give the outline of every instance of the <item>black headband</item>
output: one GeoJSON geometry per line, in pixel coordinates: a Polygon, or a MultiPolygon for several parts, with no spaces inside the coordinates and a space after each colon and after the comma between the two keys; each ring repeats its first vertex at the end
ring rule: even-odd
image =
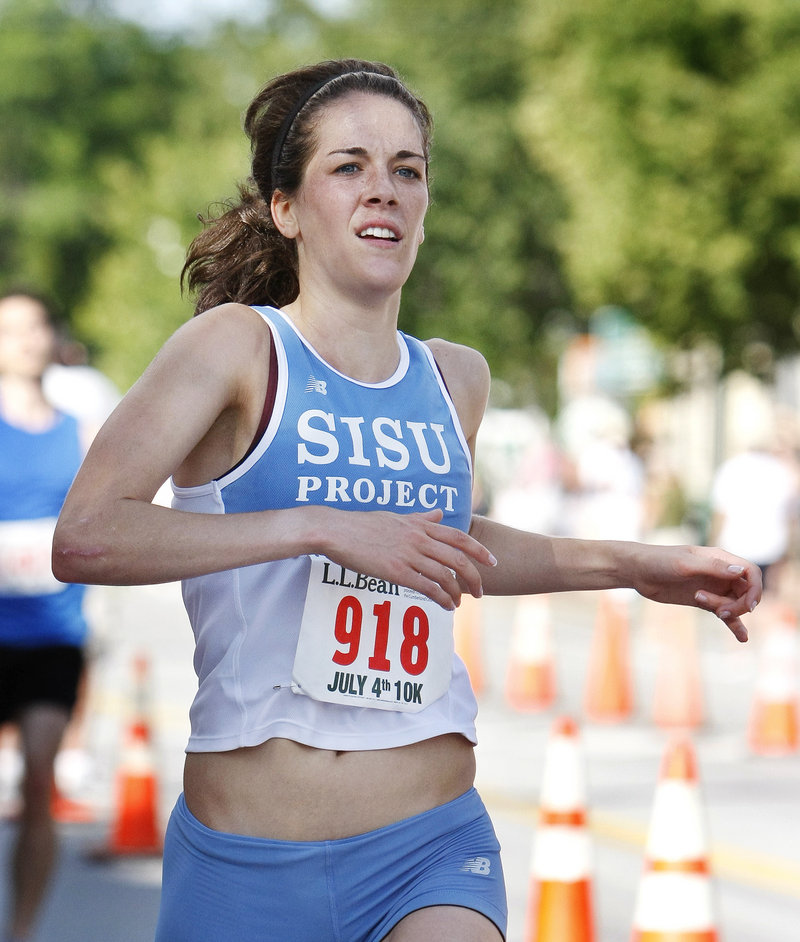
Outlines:
{"type": "MultiPolygon", "coordinates": [[[[276,173],[282,151],[289,133],[298,115],[313,96],[331,82],[345,75],[356,74],[364,74],[364,70],[354,70],[347,72],[343,72],[327,77],[311,86],[301,95],[292,111],[287,114],[280,127],[273,148],[271,166],[271,187],[275,189],[276,173]]],[[[369,72],[373,75],[384,75],[384,73],[369,72]]]]}

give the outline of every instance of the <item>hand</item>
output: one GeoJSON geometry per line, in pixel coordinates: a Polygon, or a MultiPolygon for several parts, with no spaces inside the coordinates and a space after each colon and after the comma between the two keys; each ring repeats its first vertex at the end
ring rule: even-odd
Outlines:
{"type": "Polygon", "coordinates": [[[739,641],[747,641],[748,633],[739,616],[753,611],[761,598],[762,588],[761,572],[758,566],[720,549],[691,546],[668,547],[639,545],[635,553],[633,587],[643,596],[661,602],[689,605],[713,612],[724,622],[739,641]]]}
{"type": "Polygon", "coordinates": [[[447,610],[454,610],[460,602],[461,594],[465,591],[479,598],[483,594],[481,578],[476,565],[495,566],[497,561],[485,547],[465,532],[439,523],[444,515],[440,509],[424,513],[400,514],[386,511],[336,512],[335,522],[325,537],[323,551],[331,560],[352,570],[402,585],[420,592],[447,610]]]}

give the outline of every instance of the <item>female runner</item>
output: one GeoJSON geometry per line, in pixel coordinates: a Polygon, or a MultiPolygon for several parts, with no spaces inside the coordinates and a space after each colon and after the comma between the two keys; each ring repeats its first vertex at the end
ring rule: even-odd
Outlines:
{"type": "Polygon", "coordinates": [[[506,907],[498,845],[473,783],[476,704],[463,665],[453,653],[452,614],[462,594],[518,594],[627,586],[654,600],[693,605],[715,612],[741,641],[747,637],[740,619],[761,597],[758,567],[718,550],[551,538],[515,530],[470,514],[473,449],[489,391],[488,367],[479,352],[441,340],[419,341],[398,331],[400,296],[424,237],[431,124],[427,109],[385,64],[343,59],[280,75],[261,90],[246,112],[245,128],[252,145],[252,179],[236,204],[194,240],[184,273],[198,294],[197,315],[171,338],[98,435],[67,500],[54,540],[54,571],[61,580],[133,585],[180,580],[196,640],[197,694],[192,707],[183,789],[167,829],[158,942],[290,940],[493,942],[505,935],[506,907]],[[151,504],[153,496],[169,476],[175,493],[172,509],[151,504]]]}

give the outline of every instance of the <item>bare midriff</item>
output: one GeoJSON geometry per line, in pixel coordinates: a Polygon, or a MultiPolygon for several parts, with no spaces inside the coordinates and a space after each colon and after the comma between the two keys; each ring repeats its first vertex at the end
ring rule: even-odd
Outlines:
{"type": "Polygon", "coordinates": [[[189,810],[203,824],[218,831],[279,840],[296,841],[335,840],[374,830],[442,805],[467,791],[474,784],[475,764],[473,747],[462,735],[450,734],[392,749],[346,752],[338,752],[314,748],[284,739],[273,739],[254,747],[214,753],[188,753],[185,766],[184,793],[189,810]]]}

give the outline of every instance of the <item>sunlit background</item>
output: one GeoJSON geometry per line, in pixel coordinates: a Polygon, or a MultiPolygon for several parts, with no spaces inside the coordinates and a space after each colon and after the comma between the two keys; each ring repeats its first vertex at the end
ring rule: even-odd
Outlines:
{"type": "MultiPolygon", "coordinates": [[[[792,0],[354,0],[0,0],[0,291],[25,286],[52,297],[90,362],[125,392],[171,332],[192,313],[191,298],[180,296],[179,277],[186,246],[202,225],[197,217],[216,211],[247,175],[248,152],[240,117],[256,90],[275,73],[320,58],[352,56],[390,61],[430,105],[435,117],[432,205],[417,267],[404,293],[400,327],[422,337],[441,336],[481,348],[495,377],[478,455],[476,504],[481,511],[518,525],[557,534],[703,543],[719,536],[721,504],[715,508],[714,486],[724,462],[744,452],[769,453],[797,475],[800,437],[800,7],[792,0]]],[[[725,942],[791,938],[747,927],[800,903],[800,856],[778,838],[789,792],[799,796],[796,530],[747,653],[735,652],[703,621],[701,658],[711,704],[694,731],[711,767],[748,780],[740,801],[763,829],[741,852],[768,855],[774,879],[746,916],[725,916],[725,942]],[[791,613],[779,659],[789,731],[779,758],[759,759],[746,729],[764,682],[758,668],[770,627],[770,610],[791,613]]],[[[657,756],[665,740],[642,705],[599,729],[582,711],[583,652],[577,647],[558,664],[565,680],[559,695],[524,716],[505,701],[502,689],[514,610],[486,607],[481,622],[490,683],[483,697],[488,744],[485,773],[500,807],[499,783],[516,750],[507,730],[533,729],[541,741],[555,714],[567,708],[586,723],[589,749],[599,762],[657,756]]],[[[96,722],[104,732],[126,712],[106,689],[132,648],[108,614],[121,604],[117,596],[99,601],[96,722]]],[[[630,636],[639,683],[652,684],[658,660],[648,613],[630,603],[630,636]]],[[[528,869],[521,877],[512,846],[512,942],[521,942],[528,869]]],[[[96,742],[94,796],[110,804],[110,758],[96,742]]],[[[540,768],[536,762],[512,798],[535,806],[540,768]]],[[[761,478],[742,478],[739,501],[767,506],[761,478]]],[[[577,624],[593,625],[595,600],[574,600],[577,624]]],[[[626,895],[617,911],[604,910],[604,925],[629,926],[626,895]]],[[[756,891],[742,871],[727,891],[738,901],[756,891]]],[[[157,637],[147,634],[148,656],[159,662],[157,637]]],[[[552,632],[566,631],[568,599],[552,632]]],[[[650,796],[656,773],[644,772],[644,793],[650,796]]]]}

